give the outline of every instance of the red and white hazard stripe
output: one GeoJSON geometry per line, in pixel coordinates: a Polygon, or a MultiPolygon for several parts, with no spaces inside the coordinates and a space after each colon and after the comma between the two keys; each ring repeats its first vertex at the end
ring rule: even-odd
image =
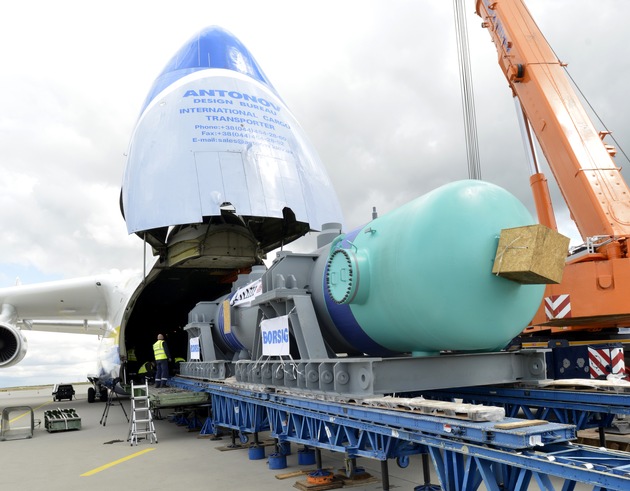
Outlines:
{"type": "Polygon", "coordinates": [[[596,348],[588,347],[589,357],[590,378],[598,378],[609,374],[618,375],[625,375],[624,349],[619,347],[613,348],[596,348]]]}
{"type": "Polygon", "coordinates": [[[564,294],[560,295],[550,296],[544,299],[546,317],[549,320],[568,318],[572,318],[570,298],[569,294],[564,294]]]}
{"type": "Polygon", "coordinates": [[[611,370],[611,374],[625,374],[624,348],[610,348],[611,370]]]}
{"type": "Polygon", "coordinates": [[[610,350],[607,348],[594,348],[588,347],[590,374],[591,378],[597,379],[597,378],[608,375],[610,364],[610,350]]]}

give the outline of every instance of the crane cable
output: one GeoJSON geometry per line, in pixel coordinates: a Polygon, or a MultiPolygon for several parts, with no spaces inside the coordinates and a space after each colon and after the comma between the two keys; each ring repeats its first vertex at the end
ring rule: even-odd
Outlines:
{"type": "Polygon", "coordinates": [[[481,171],[474,99],[474,97],[467,28],[463,5],[463,0],[453,0],[454,13],[458,55],[460,82],[460,91],[461,93],[468,167],[469,179],[481,180],[481,171]]]}
{"type": "Polygon", "coordinates": [[[630,158],[615,137],[612,131],[609,130],[597,111],[591,103],[587,96],[583,92],[581,88],[572,76],[568,69],[568,63],[562,63],[555,50],[551,45],[542,31],[541,33],[543,38],[553,53],[553,54],[556,59],[564,69],[566,75],[570,81],[573,87],[579,94],[582,100],[589,108],[592,114],[603,128],[616,146],[617,151],[619,151],[626,161],[630,162],[630,158]]]}
{"type": "Polygon", "coordinates": [[[608,129],[605,123],[601,118],[596,110],[592,105],[590,101],[582,91],[578,84],[573,78],[567,68],[565,63],[563,67],[567,76],[584,101],[588,106],[592,112],[594,116],[598,121],[610,137],[616,146],[616,148],[624,157],[630,163],[630,159],[624,150],[614,136],[613,132],[608,129]]]}

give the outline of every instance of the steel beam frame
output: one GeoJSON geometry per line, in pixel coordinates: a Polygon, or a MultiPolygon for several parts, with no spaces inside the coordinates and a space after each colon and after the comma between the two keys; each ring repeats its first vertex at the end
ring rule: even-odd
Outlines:
{"type": "Polygon", "coordinates": [[[214,435],[218,434],[218,427],[228,428],[239,431],[241,434],[262,432],[270,429],[268,414],[264,406],[244,400],[232,395],[211,393],[212,409],[212,425],[214,435]]]}
{"type": "MultiPolygon", "coordinates": [[[[389,358],[371,357],[339,357],[327,349],[310,293],[302,289],[275,288],[256,297],[251,306],[259,306],[258,321],[249,359],[242,359],[232,362],[218,356],[216,349],[207,348],[206,361],[180,363],[180,373],[185,376],[211,380],[224,380],[234,374],[238,382],[255,383],[271,387],[295,388],[324,393],[334,393],[360,397],[444,388],[460,385],[486,385],[511,383],[526,381],[531,383],[547,379],[546,354],[549,350],[524,350],[513,352],[438,355],[429,357],[402,356],[389,358]],[[297,344],[299,356],[288,360],[263,355],[260,325],[263,315],[267,318],[288,314],[290,321],[290,334],[297,344]],[[441,377],[433,376],[438,371],[441,377]]],[[[192,323],[188,330],[201,333],[202,345],[214,347],[211,330],[208,324],[192,323]]]]}
{"type": "Polygon", "coordinates": [[[546,380],[545,350],[525,350],[517,352],[505,352],[425,357],[371,358],[345,358],[298,360],[283,360],[267,359],[255,361],[249,360],[240,360],[235,363],[235,374],[238,382],[253,384],[260,384],[267,387],[297,389],[326,394],[335,394],[359,397],[436,389],[456,386],[463,383],[470,385],[493,385],[526,381],[534,383],[546,380]],[[435,377],[434,373],[440,373],[440,377],[435,377]]]}
{"type": "Polygon", "coordinates": [[[345,453],[349,458],[364,457],[382,460],[428,452],[431,456],[443,489],[451,491],[475,491],[482,482],[488,490],[510,489],[516,491],[525,491],[532,480],[545,490],[555,489],[549,476],[555,476],[560,480],[563,491],[571,491],[577,482],[593,485],[593,490],[630,490],[630,454],[568,443],[575,435],[575,427],[551,423],[512,430],[497,431],[494,423],[481,423],[409,413],[405,411],[374,409],[346,403],[321,401],[302,397],[186,379],[179,377],[171,380],[172,385],[189,390],[206,391],[212,394],[212,422],[215,427],[225,427],[251,433],[268,429],[280,442],[289,441],[345,453]]]}

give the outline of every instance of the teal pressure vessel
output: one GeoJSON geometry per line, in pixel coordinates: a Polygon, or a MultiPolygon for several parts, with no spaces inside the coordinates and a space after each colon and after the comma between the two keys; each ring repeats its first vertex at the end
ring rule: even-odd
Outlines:
{"type": "Polygon", "coordinates": [[[447,184],[347,234],[340,236],[332,243],[322,279],[327,311],[338,332],[348,344],[360,352],[373,355],[410,352],[416,355],[429,355],[444,351],[493,351],[501,349],[530,322],[542,300],[545,285],[524,285],[493,275],[492,269],[501,229],[534,224],[532,216],[518,199],[502,188],[487,182],[468,180],[447,184]]]}

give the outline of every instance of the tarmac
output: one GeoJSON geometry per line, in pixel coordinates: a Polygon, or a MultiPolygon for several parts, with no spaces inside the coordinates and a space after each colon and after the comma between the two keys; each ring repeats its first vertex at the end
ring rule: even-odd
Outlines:
{"type": "MultiPolygon", "coordinates": [[[[160,410],[162,419],[154,420],[158,443],[141,440],[137,446],[128,444],[129,425],[123,409],[130,415],[130,400],[114,400],[101,425],[107,404],[99,401],[87,403],[88,384],[73,384],[76,394],[74,400],[52,401],[52,386],[16,389],[0,389],[0,410],[12,407],[27,406],[33,409],[35,425],[31,438],[19,438],[0,441],[1,489],[16,490],[45,489],[49,491],[75,489],[110,490],[122,485],[125,489],[191,489],[279,491],[293,489],[296,483],[306,481],[306,472],[315,470],[315,465],[298,465],[297,451],[302,447],[292,444],[285,469],[271,469],[268,462],[274,446],[266,446],[266,458],[250,461],[248,446],[244,444],[237,449],[226,450],[232,442],[230,435],[215,441],[170,420],[168,410],[160,410]],[[45,428],[44,411],[73,408],[80,418],[80,429],[48,432],[45,428]],[[294,476],[279,479],[290,472],[294,476]]],[[[408,468],[399,468],[395,462],[389,461],[389,489],[410,490],[424,482],[420,457],[412,456],[408,468]]],[[[357,464],[372,478],[342,489],[363,490],[383,490],[380,460],[358,459],[357,464]]],[[[11,438],[30,435],[30,411],[9,411],[11,438]]],[[[322,450],[322,466],[326,469],[343,472],[345,465],[343,454],[322,450]]],[[[268,441],[269,435],[260,434],[260,441],[268,441]]],[[[437,476],[433,474],[433,483],[437,485],[437,476]]]]}
{"type": "MultiPolygon", "coordinates": [[[[35,425],[30,438],[30,410],[8,410],[10,439],[0,442],[0,489],[7,490],[110,490],[120,486],[124,489],[235,490],[275,491],[304,489],[307,473],[316,470],[316,465],[299,465],[297,451],[303,447],[292,444],[286,468],[280,469],[269,465],[269,456],[276,450],[268,434],[261,433],[258,440],[266,444],[264,458],[250,461],[249,444],[239,445],[231,450],[232,438],[228,433],[218,440],[200,436],[200,429],[192,430],[173,421],[173,410],[161,408],[155,423],[157,444],[144,439],[134,446],[128,443],[130,406],[130,399],[113,399],[111,404],[99,401],[87,403],[87,390],[90,384],[72,384],[76,394],[73,400],[54,401],[52,395],[53,386],[7,389],[0,389],[0,410],[27,406],[33,410],[35,425]],[[56,409],[74,409],[80,418],[80,429],[48,432],[45,426],[44,412],[56,409]]],[[[389,490],[440,489],[435,471],[431,469],[431,482],[435,487],[425,486],[421,456],[411,456],[407,467],[401,468],[393,461],[388,461],[389,490]]],[[[365,471],[365,479],[357,482],[345,481],[342,489],[371,491],[383,489],[380,460],[357,459],[356,465],[365,471]]],[[[346,463],[343,454],[322,450],[322,468],[344,476],[346,463]]],[[[593,488],[579,482],[574,490],[581,491],[593,488]]],[[[554,490],[563,486],[553,476],[554,490]]],[[[531,484],[528,489],[539,489],[536,484],[531,484]]],[[[479,489],[486,490],[482,483],[479,489]]]]}

